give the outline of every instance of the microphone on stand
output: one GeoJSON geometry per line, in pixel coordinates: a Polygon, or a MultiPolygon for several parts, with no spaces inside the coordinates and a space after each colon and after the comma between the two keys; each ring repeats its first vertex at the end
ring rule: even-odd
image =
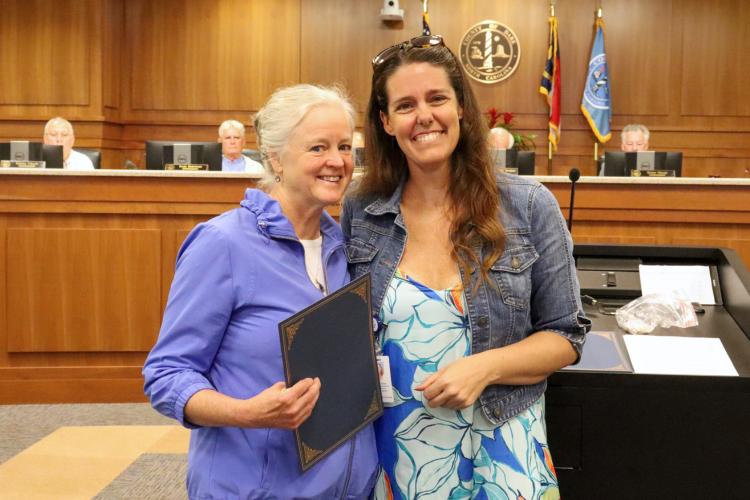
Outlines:
{"type": "Polygon", "coordinates": [[[138,168],[132,161],[128,160],[127,159],[124,163],[124,169],[138,169],[138,168]]]}
{"type": "Polygon", "coordinates": [[[572,168],[569,173],[569,179],[572,181],[571,194],[569,213],[568,226],[569,231],[573,230],[572,229],[573,217],[574,201],[575,187],[576,182],[580,179],[580,171],[576,168],[572,168]]]}

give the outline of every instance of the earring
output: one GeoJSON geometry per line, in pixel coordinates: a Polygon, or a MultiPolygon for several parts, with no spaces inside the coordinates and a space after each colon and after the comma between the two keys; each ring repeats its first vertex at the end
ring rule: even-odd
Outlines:
{"type": "Polygon", "coordinates": [[[277,183],[281,181],[281,179],[280,175],[277,174],[275,178],[275,182],[277,182],[277,183]]]}

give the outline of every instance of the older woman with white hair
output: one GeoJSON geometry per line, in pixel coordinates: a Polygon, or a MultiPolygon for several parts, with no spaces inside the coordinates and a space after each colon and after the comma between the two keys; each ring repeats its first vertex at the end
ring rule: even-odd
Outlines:
{"type": "Polygon", "coordinates": [[[245,134],[245,128],[243,124],[235,120],[226,120],[220,125],[218,142],[222,143],[222,171],[227,171],[257,173],[264,173],[263,165],[243,154],[243,149],[246,143],[245,134]]]}
{"type": "Polygon", "coordinates": [[[377,460],[372,427],[366,428],[303,474],[298,460],[293,430],[308,418],[322,389],[319,379],[305,379],[286,389],[277,324],[350,281],[341,230],[324,208],[339,201],[350,182],[353,170],[352,145],[355,111],[341,89],[300,85],[276,91],[254,118],[266,173],[265,190],[248,189],[240,207],[197,226],[187,238],[178,255],[175,274],[158,341],[144,365],[145,391],[155,408],[192,430],[188,460],[188,495],[190,499],[366,499],[374,484],[377,460]]]}

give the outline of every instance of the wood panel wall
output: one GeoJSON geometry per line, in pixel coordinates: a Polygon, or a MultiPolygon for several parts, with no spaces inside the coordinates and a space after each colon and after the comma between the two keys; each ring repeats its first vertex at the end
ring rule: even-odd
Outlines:
{"type": "MultiPolygon", "coordinates": [[[[214,140],[218,123],[231,117],[249,125],[251,116],[275,88],[300,82],[345,84],[363,108],[370,90],[370,59],[378,50],[421,33],[421,11],[418,3],[403,2],[405,21],[386,25],[378,20],[382,0],[33,0],[4,0],[0,28],[0,53],[5,75],[15,75],[0,86],[0,140],[40,138],[44,121],[59,114],[75,123],[77,145],[103,151],[103,168],[120,168],[127,158],[139,165],[145,140],[214,140]]],[[[750,4],[743,0],[602,0],[613,101],[613,138],[599,152],[619,149],[619,131],[629,122],[649,125],[653,149],[684,152],[684,175],[741,177],[750,166],[750,100],[747,96],[750,67],[742,62],[750,49],[750,4]]],[[[509,24],[519,37],[522,53],[519,69],[506,81],[491,85],[472,83],[483,107],[516,113],[516,126],[524,133],[537,135],[537,173],[547,173],[546,151],[547,105],[537,89],[546,53],[549,0],[429,0],[432,32],[442,34],[453,50],[468,27],[489,18],[509,24]]],[[[557,5],[562,63],[562,141],[551,172],[560,174],[575,166],[592,175],[594,137],[579,109],[593,34],[595,0],[571,0],[557,5]]]]}
{"type": "MultiPolygon", "coordinates": [[[[199,223],[236,207],[246,188],[254,185],[254,179],[244,174],[216,177],[216,173],[140,173],[120,172],[95,176],[74,172],[0,172],[0,404],[123,402],[145,401],[141,371],[146,355],[156,340],[174,273],[174,262],[187,233],[199,223]]],[[[728,180],[711,185],[673,183],[643,178],[637,185],[614,180],[584,179],[578,184],[573,241],[640,244],[719,245],[735,249],[746,265],[750,267],[750,181],[731,185],[728,180]]],[[[558,200],[564,214],[568,213],[570,183],[565,178],[549,177],[544,182],[558,200]]],[[[333,216],[340,214],[340,207],[329,207],[333,216]]]]}

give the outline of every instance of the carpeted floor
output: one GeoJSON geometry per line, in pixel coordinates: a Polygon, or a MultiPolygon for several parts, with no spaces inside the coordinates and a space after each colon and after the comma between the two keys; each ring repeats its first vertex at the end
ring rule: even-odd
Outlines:
{"type": "Polygon", "coordinates": [[[189,432],[156,412],[147,404],[93,404],[89,405],[38,405],[0,406],[0,496],[4,500],[64,500],[183,500],[187,498],[185,484],[189,432]]]}

